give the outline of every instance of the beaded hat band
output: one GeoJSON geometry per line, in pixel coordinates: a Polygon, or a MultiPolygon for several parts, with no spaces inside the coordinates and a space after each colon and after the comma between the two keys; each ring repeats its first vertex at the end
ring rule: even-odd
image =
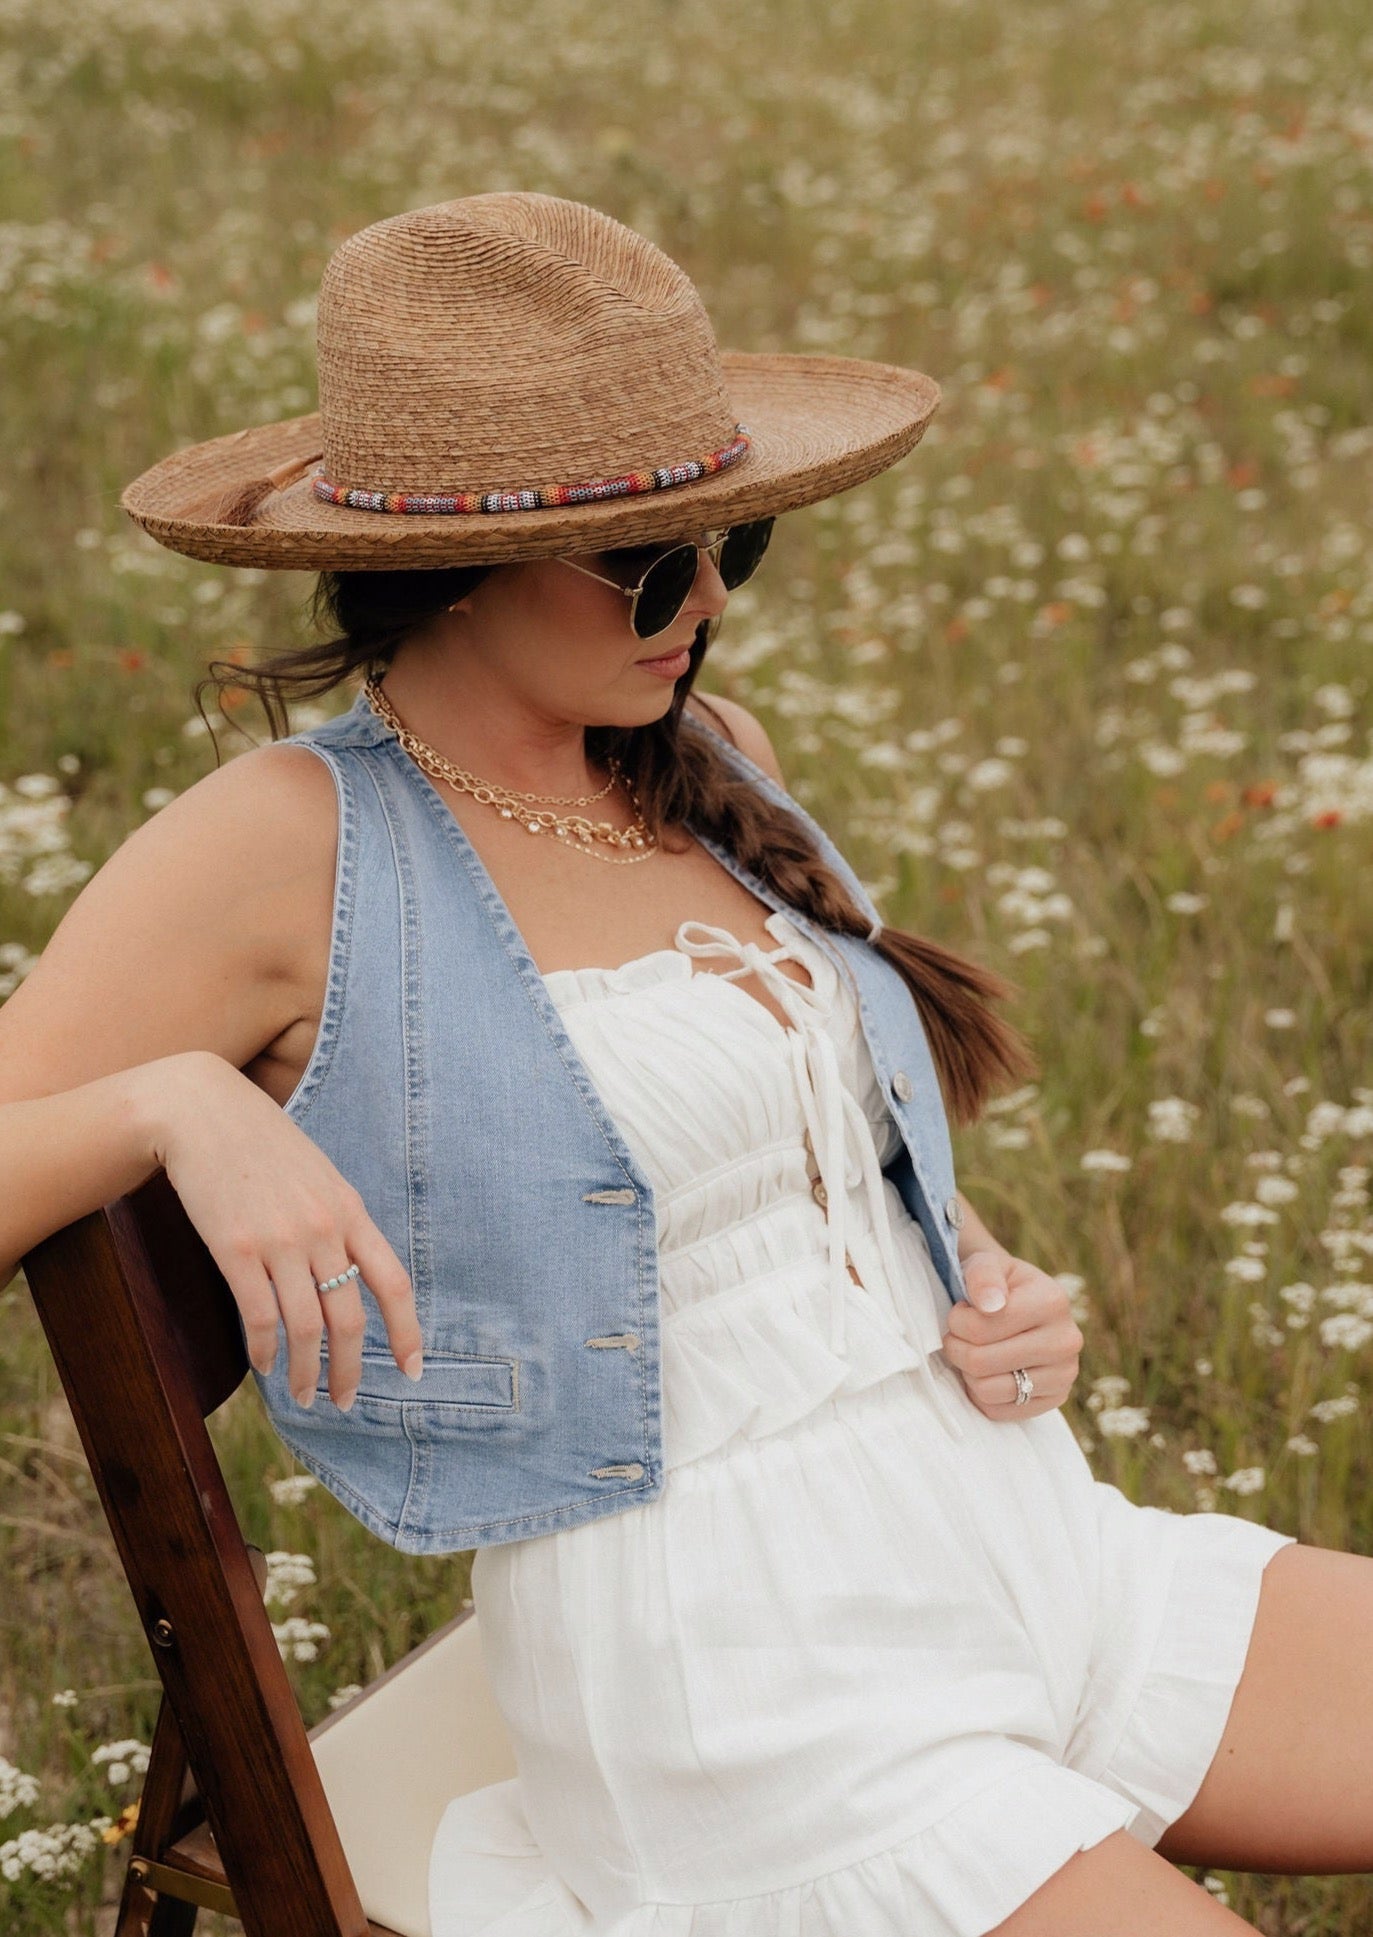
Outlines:
{"type": "Polygon", "coordinates": [[[370,511],[414,515],[469,513],[497,514],[600,501],[670,488],[720,471],[746,454],[750,442],[745,425],[735,424],[736,440],[708,456],[648,472],[569,485],[523,488],[482,493],[407,494],[345,489],[318,475],[313,479],[313,494],[324,501],[370,511]]]}
{"type": "Polygon", "coordinates": [[[318,409],[304,416],[243,429],[170,453],[125,486],[120,503],[135,522],[170,549],[213,562],[282,569],[378,569],[487,563],[676,540],[697,530],[766,517],[846,491],[894,464],[918,443],[939,402],[939,386],[917,369],[833,355],[721,351],[699,293],[685,272],[651,241],[587,204],[536,193],[501,191],[442,202],[374,223],[343,240],[323,268],[317,314],[318,409]]]}

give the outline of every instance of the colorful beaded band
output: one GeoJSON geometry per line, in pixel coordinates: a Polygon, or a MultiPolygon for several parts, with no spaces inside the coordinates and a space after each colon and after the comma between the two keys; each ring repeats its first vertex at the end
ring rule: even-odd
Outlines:
{"type": "Polygon", "coordinates": [[[573,485],[481,493],[429,494],[384,493],[336,486],[320,475],[313,482],[313,494],[329,503],[380,512],[419,514],[467,513],[502,513],[588,503],[663,489],[718,472],[737,461],[751,446],[746,426],[736,422],[736,441],[706,457],[648,471],[573,485]]]}

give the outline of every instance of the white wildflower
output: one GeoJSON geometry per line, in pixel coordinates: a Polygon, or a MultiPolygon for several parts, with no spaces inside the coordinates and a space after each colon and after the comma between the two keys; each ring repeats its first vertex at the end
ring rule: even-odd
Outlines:
{"type": "Polygon", "coordinates": [[[323,1623],[306,1620],[300,1617],[290,1617],[281,1624],[272,1623],[272,1630],[283,1657],[301,1662],[312,1662],[318,1658],[319,1645],[330,1638],[330,1631],[323,1623]]]}
{"type": "Polygon", "coordinates": [[[1286,1443],[1287,1449],[1299,1457],[1309,1457],[1316,1454],[1319,1450],[1318,1443],[1305,1434],[1298,1434],[1289,1437],[1286,1443]]]}
{"type": "Polygon", "coordinates": [[[1213,1452],[1205,1447],[1183,1451],[1182,1457],[1185,1468],[1191,1475],[1215,1475],[1218,1470],[1216,1458],[1213,1452]]]}
{"type": "Polygon", "coordinates": [[[1239,1494],[1247,1495],[1260,1491],[1265,1484],[1266,1476],[1263,1466],[1254,1466],[1240,1469],[1220,1481],[1221,1485],[1239,1494]]]}
{"type": "Polygon", "coordinates": [[[1279,1222],[1277,1213],[1261,1204],[1246,1201],[1228,1203],[1219,1213],[1222,1222],[1238,1227],[1249,1228],[1279,1222]]]}
{"type": "Polygon", "coordinates": [[[1186,1142],[1190,1139],[1200,1113],[1199,1106],[1177,1097],[1172,1096],[1153,1100],[1148,1104],[1149,1132],[1158,1141],[1186,1142]]]}
{"type": "Polygon", "coordinates": [[[129,1780],[131,1776],[144,1774],[148,1767],[150,1751],[146,1745],[136,1739],[127,1739],[106,1744],[96,1748],[92,1754],[92,1763],[96,1766],[105,1765],[107,1778],[113,1787],[129,1780]]]}
{"type": "Polygon", "coordinates": [[[1107,1172],[1126,1172],[1132,1167],[1132,1160],[1129,1156],[1109,1149],[1102,1148],[1084,1152],[1080,1159],[1080,1168],[1088,1173],[1107,1172]]]}
{"type": "Polygon", "coordinates": [[[22,1772],[5,1758],[0,1755],[0,1819],[4,1819],[19,1809],[31,1807],[37,1802],[39,1795],[39,1785],[36,1779],[22,1772]]]}
{"type": "Polygon", "coordinates": [[[1192,914],[1200,912],[1209,905],[1209,897],[1204,894],[1186,891],[1176,891],[1168,896],[1165,901],[1165,906],[1171,913],[1192,914]]]}
{"type": "Polygon", "coordinates": [[[1353,1312],[1342,1312],[1322,1320],[1318,1326],[1322,1343],[1330,1347],[1356,1351],[1373,1338],[1373,1322],[1353,1312]]]}
{"type": "Polygon", "coordinates": [[[298,1506],[310,1491],[320,1484],[313,1474],[298,1474],[269,1483],[269,1490],[276,1504],[298,1506]]]}
{"type": "Polygon", "coordinates": [[[1348,1392],[1314,1403],[1308,1410],[1310,1416],[1315,1417],[1323,1423],[1328,1423],[1337,1418],[1357,1414],[1360,1410],[1360,1402],[1357,1393],[1348,1392]]]}
{"type": "Polygon", "coordinates": [[[314,1563],[310,1556],[281,1550],[274,1550],[266,1555],[268,1577],[263,1596],[266,1606],[290,1606],[301,1590],[317,1584],[314,1563]]]}
{"type": "Polygon", "coordinates": [[[1136,1437],[1149,1429],[1149,1409],[1129,1406],[1104,1409],[1097,1414],[1097,1426],[1103,1435],[1117,1437],[1136,1437]]]}

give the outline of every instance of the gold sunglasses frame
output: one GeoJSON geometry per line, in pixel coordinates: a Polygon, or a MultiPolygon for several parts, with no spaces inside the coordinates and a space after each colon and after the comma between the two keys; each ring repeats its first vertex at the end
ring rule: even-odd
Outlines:
{"type": "MultiPolygon", "coordinates": [[[[694,545],[685,540],[681,545],[667,547],[648,567],[636,585],[629,587],[564,557],[554,560],[619,591],[630,599],[629,622],[632,632],[640,596],[647,578],[664,560],[680,550],[695,550],[698,558],[701,552],[708,552],[718,572],[723,547],[733,527],[727,527],[721,530],[707,532],[704,542],[694,545]]],[[[636,637],[648,638],[657,637],[673,623],[681,610],[681,604],[656,632],[636,637]]]]}

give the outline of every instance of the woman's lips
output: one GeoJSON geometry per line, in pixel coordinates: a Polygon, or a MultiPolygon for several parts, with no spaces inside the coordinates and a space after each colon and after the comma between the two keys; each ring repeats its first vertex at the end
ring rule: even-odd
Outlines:
{"type": "Polygon", "coordinates": [[[654,658],[642,659],[635,663],[644,669],[663,677],[675,679],[687,671],[690,660],[690,647],[684,647],[675,652],[654,658]]]}

